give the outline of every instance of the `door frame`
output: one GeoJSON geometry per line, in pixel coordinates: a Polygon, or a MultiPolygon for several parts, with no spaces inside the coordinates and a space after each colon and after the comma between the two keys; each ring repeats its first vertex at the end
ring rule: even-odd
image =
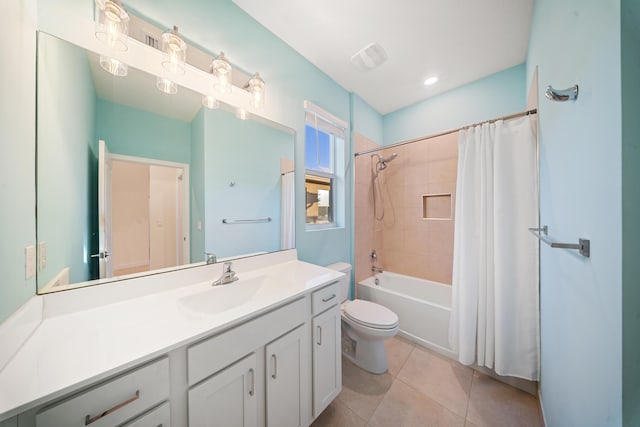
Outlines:
{"type": "Polygon", "coordinates": [[[190,183],[189,164],[134,156],[111,153],[111,161],[117,161],[135,163],[153,166],[170,167],[183,170],[181,191],[183,196],[179,198],[183,201],[182,224],[182,234],[183,238],[182,243],[182,265],[191,263],[190,252],[190,183]]]}

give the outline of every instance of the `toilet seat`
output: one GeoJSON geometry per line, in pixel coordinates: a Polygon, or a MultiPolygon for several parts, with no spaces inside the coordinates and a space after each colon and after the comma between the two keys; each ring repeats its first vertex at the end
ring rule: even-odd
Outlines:
{"type": "Polygon", "coordinates": [[[343,306],[343,313],[347,318],[356,323],[365,327],[381,330],[390,330],[398,327],[399,323],[398,317],[394,312],[379,304],[368,301],[355,299],[355,300],[346,302],[343,306]]]}

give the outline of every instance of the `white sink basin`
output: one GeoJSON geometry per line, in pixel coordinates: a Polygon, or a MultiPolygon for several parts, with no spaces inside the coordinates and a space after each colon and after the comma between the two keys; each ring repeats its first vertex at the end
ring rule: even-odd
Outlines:
{"type": "Polygon", "coordinates": [[[258,276],[253,278],[239,280],[226,285],[210,286],[205,290],[182,298],[178,300],[179,304],[190,310],[206,314],[217,314],[232,309],[250,301],[255,298],[259,291],[267,282],[267,276],[258,276]]]}

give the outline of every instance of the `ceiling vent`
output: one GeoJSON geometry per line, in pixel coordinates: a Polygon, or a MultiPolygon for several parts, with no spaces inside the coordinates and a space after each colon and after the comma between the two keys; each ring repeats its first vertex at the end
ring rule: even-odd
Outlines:
{"type": "Polygon", "coordinates": [[[353,55],[351,58],[352,63],[361,71],[368,71],[376,68],[387,60],[388,56],[384,49],[376,43],[371,43],[353,55]]]}

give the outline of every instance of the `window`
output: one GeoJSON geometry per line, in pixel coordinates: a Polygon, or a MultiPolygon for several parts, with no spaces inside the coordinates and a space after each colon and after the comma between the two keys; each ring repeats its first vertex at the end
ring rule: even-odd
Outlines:
{"type": "Polygon", "coordinates": [[[344,215],[344,174],[340,171],[344,170],[344,140],[346,124],[342,121],[323,111],[311,103],[305,102],[306,114],[305,139],[305,158],[306,222],[309,229],[339,226],[344,215]]]}

